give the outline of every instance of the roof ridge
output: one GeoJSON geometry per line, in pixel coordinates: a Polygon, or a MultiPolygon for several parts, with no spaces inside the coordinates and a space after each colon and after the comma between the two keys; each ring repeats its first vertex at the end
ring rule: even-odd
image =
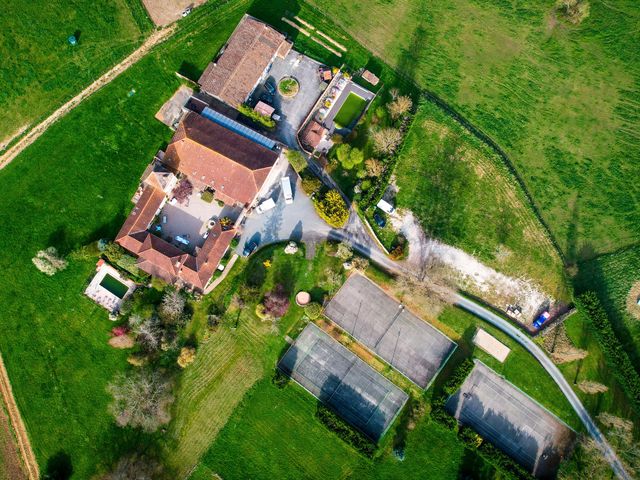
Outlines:
{"type": "MultiPolygon", "coordinates": [[[[220,92],[220,96],[223,96],[226,91],[230,81],[240,67],[240,66],[244,64],[244,57],[240,62],[236,63],[235,67],[231,71],[227,78],[227,80],[224,85],[220,92]]],[[[247,50],[252,49],[255,45],[257,43],[258,39],[262,37],[263,33],[260,31],[259,35],[255,36],[250,46],[247,50]]],[[[236,31],[234,29],[232,36],[235,35],[236,31]]],[[[238,28],[240,24],[235,27],[238,28]]],[[[232,41],[230,37],[229,42],[232,41]]],[[[264,29],[264,24],[262,26],[264,29]]]]}

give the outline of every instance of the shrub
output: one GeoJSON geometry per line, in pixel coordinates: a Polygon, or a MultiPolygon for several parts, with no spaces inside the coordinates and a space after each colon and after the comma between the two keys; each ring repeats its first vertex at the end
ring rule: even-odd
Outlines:
{"type": "Polygon", "coordinates": [[[341,241],[338,245],[335,255],[338,258],[344,261],[349,260],[353,255],[353,249],[351,245],[348,241],[341,241]]]}
{"type": "Polygon", "coordinates": [[[133,275],[137,277],[140,272],[137,266],[135,257],[128,254],[124,254],[119,257],[115,264],[133,275]]]}
{"type": "Polygon", "coordinates": [[[279,318],[285,315],[289,307],[290,303],[289,297],[282,285],[279,284],[275,286],[273,291],[266,293],[264,300],[264,310],[267,315],[277,318],[279,318]]]}
{"type": "Polygon", "coordinates": [[[172,193],[173,197],[181,204],[185,202],[193,192],[193,186],[189,179],[185,177],[181,179],[177,186],[174,189],[172,193]]]}
{"type": "Polygon", "coordinates": [[[302,183],[301,181],[302,188],[310,197],[320,189],[322,185],[322,181],[318,178],[314,176],[310,175],[302,178],[302,183]]]}
{"type": "Polygon", "coordinates": [[[457,367],[449,377],[444,385],[443,390],[446,395],[452,395],[458,390],[470,373],[474,366],[474,364],[472,360],[466,357],[461,364],[457,367]]]}
{"type": "Polygon", "coordinates": [[[287,386],[290,380],[290,377],[282,372],[278,369],[276,367],[276,369],[273,376],[272,377],[272,382],[277,388],[281,389],[287,386]]]}
{"type": "Polygon", "coordinates": [[[392,102],[388,104],[388,109],[391,116],[394,120],[399,118],[404,114],[410,111],[413,105],[411,98],[407,96],[397,96],[392,102]]]}
{"type": "Polygon", "coordinates": [[[340,144],[336,149],[336,155],[343,168],[347,169],[351,169],[360,164],[364,161],[364,156],[363,151],[357,148],[353,148],[348,144],[340,144]]]}
{"type": "Polygon", "coordinates": [[[180,352],[180,354],[177,360],[177,364],[182,368],[184,368],[194,362],[196,354],[196,349],[192,347],[183,347],[180,352]]]}
{"type": "Polygon", "coordinates": [[[367,174],[372,177],[379,177],[384,171],[384,164],[379,160],[375,158],[370,158],[365,161],[365,167],[367,174]]]}
{"type": "Polygon", "coordinates": [[[286,154],[287,159],[294,169],[295,171],[299,173],[304,170],[307,166],[307,160],[300,151],[294,150],[289,149],[286,154]]]}
{"type": "Polygon", "coordinates": [[[604,352],[606,360],[616,378],[631,401],[636,412],[640,412],[640,378],[628,355],[624,350],[613,329],[607,314],[594,291],[589,291],[580,295],[577,299],[577,305],[585,313],[589,323],[604,352]]]}
{"type": "Polygon", "coordinates": [[[255,312],[256,316],[262,320],[270,320],[271,318],[269,314],[266,311],[265,305],[262,303],[258,303],[255,308],[255,312]]]}
{"type": "Polygon", "coordinates": [[[557,3],[557,10],[565,19],[575,25],[579,24],[590,15],[590,5],[588,0],[559,0],[557,3]]]}
{"type": "Polygon", "coordinates": [[[451,430],[455,430],[457,424],[457,420],[446,412],[445,407],[445,398],[442,396],[440,396],[432,401],[430,416],[433,420],[439,423],[445,427],[451,430]]]}
{"type": "Polygon", "coordinates": [[[220,223],[222,231],[226,231],[231,229],[233,225],[233,223],[230,217],[226,216],[220,219],[220,223]]]}
{"type": "Polygon", "coordinates": [[[393,154],[401,143],[403,138],[400,130],[395,128],[384,128],[373,130],[371,137],[376,151],[383,154],[393,154]]]}
{"type": "Polygon", "coordinates": [[[58,254],[56,248],[51,246],[44,250],[37,252],[36,256],[31,259],[37,269],[49,276],[52,276],[59,271],[64,270],[68,264],[64,258],[58,254]]]}
{"type": "Polygon", "coordinates": [[[364,180],[360,185],[361,190],[364,192],[368,191],[371,187],[372,186],[372,182],[369,180],[364,180]]]}
{"type": "Polygon", "coordinates": [[[314,320],[318,318],[322,315],[322,309],[321,305],[315,302],[312,302],[305,306],[304,309],[305,313],[310,319],[314,320]]]}
{"type": "Polygon", "coordinates": [[[238,107],[238,111],[243,115],[256,122],[269,129],[275,128],[276,124],[274,120],[270,117],[259,113],[249,106],[245,104],[243,104],[238,107]]]}
{"type": "Polygon", "coordinates": [[[214,192],[210,190],[206,190],[202,192],[201,197],[202,201],[209,203],[213,203],[212,202],[214,198],[214,192]]]}
{"type": "Polygon", "coordinates": [[[314,198],[314,205],[320,217],[324,219],[329,225],[338,228],[343,228],[349,217],[349,211],[345,202],[337,190],[329,190],[325,195],[320,198],[314,198]]]}
{"type": "Polygon", "coordinates": [[[344,441],[352,446],[361,453],[370,458],[374,456],[376,449],[376,445],[370,440],[339,417],[329,408],[319,403],[316,412],[316,416],[327,428],[335,433],[344,441]]]}
{"type": "Polygon", "coordinates": [[[234,249],[238,247],[240,239],[236,235],[231,241],[230,245],[232,249],[234,249]]]}

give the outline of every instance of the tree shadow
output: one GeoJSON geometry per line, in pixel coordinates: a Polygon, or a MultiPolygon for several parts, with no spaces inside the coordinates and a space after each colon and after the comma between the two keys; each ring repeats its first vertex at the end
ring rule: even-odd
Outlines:
{"type": "Polygon", "coordinates": [[[59,451],[47,460],[47,462],[43,479],[48,480],[66,480],[70,478],[74,472],[70,456],[65,451],[59,451]]]}
{"type": "Polygon", "coordinates": [[[178,74],[191,80],[197,82],[203,72],[203,70],[194,64],[187,61],[182,61],[182,62],[177,72],[178,74]]]}

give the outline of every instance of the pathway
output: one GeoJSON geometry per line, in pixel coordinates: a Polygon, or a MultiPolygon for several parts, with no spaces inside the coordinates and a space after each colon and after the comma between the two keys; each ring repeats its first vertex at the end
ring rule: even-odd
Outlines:
{"type": "Polygon", "coordinates": [[[70,100],[56,110],[48,117],[33,128],[13,146],[6,151],[0,158],[0,169],[5,167],[25,149],[39,138],[52,125],[58,120],[76,107],[83,101],[104,86],[108,84],[125,71],[141,59],[156,45],[169,38],[175,32],[175,24],[170,27],[156,31],[149,36],[141,46],[122,61],[116,65],[70,100]]]}
{"type": "Polygon", "coordinates": [[[15,433],[18,446],[29,480],[35,480],[39,479],[39,469],[38,464],[30,443],[26,428],[24,424],[14,397],[9,379],[0,353],[0,393],[1,401],[5,404],[11,425],[15,433]]]}

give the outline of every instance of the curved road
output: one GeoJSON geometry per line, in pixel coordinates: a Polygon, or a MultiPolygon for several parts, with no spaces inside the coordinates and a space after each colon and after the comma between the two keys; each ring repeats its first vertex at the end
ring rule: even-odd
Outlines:
{"type": "MultiPolygon", "coordinates": [[[[467,311],[499,329],[511,337],[526,349],[543,367],[556,383],[573,408],[591,436],[595,441],[617,477],[626,480],[632,480],[624,468],[620,460],[583,405],[580,400],[558,368],[549,358],[538,345],[533,342],[528,336],[506,320],[480,305],[456,293],[455,298],[455,305],[467,311]]],[[[391,260],[376,248],[371,245],[371,240],[360,243],[363,238],[361,234],[355,235],[357,221],[350,219],[345,232],[333,231],[328,235],[330,239],[351,241],[354,249],[393,273],[415,274],[391,260]]]]}

